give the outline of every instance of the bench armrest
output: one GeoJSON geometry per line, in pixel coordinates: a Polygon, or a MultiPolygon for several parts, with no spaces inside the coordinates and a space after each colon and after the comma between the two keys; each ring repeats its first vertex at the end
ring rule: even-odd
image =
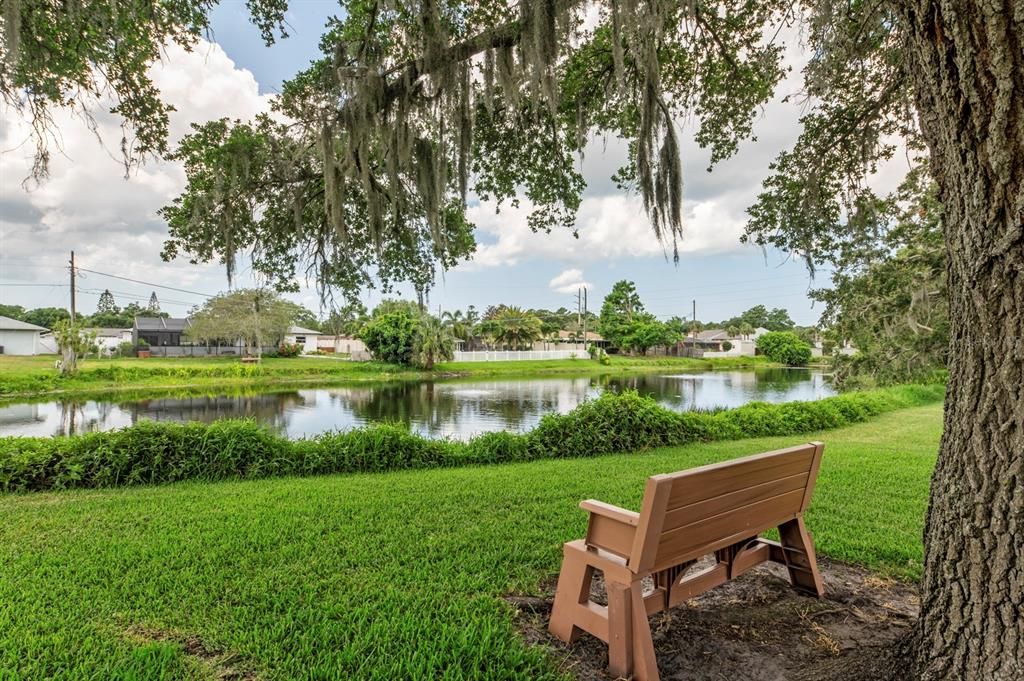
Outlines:
{"type": "Polygon", "coordinates": [[[639,524],[639,514],[610,504],[595,500],[587,500],[580,502],[579,507],[591,513],[623,523],[635,527],[639,524]]]}

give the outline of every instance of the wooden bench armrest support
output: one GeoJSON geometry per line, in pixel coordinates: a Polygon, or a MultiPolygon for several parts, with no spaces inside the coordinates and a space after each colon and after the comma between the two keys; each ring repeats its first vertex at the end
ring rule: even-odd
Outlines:
{"type": "Polygon", "coordinates": [[[585,500],[579,503],[580,508],[589,512],[595,514],[626,524],[636,527],[639,522],[639,514],[610,504],[595,500],[585,500]]]}

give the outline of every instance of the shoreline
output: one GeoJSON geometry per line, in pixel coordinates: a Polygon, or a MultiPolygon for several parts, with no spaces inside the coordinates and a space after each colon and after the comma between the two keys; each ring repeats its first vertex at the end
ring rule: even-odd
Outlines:
{"type": "MultiPolygon", "coordinates": [[[[210,394],[226,388],[237,390],[247,388],[270,392],[277,387],[285,388],[298,386],[319,387],[380,382],[495,378],[504,376],[524,378],[563,375],[599,375],[655,372],[669,370],[710,371],[788,368],[761,358],[702,359],[667,357],[618,357],[610,364],[604,365],[590,359],[455,363],[445,363],[430,371],[371,362],[348,362],[335,364],[333,370],[319,371],[320,367],[327,368],[319,358],[282,359],[274,358],[261,365],[246,366],[226,360],[166,359],[150,360],[86,360],[79,376],[62,380],[42,365],[29,372],[9,372],[4,362],[0,364],[0,405],[75,397],[88,399],[111,393],[141,393],[133,399],[143,399],[145,394],[182,390],[200,394],[210,394]],[[8,376],[21,383],[43,381],[49,384],[38,389],[3,392],[3,381],[8,376]],[[67,381],[69,387],[49,387],[67,381]],[[146,383],[155,378],[160,382],[146,383]]],[[[821,369],[820,365],[796,368],[821,369]]]]}

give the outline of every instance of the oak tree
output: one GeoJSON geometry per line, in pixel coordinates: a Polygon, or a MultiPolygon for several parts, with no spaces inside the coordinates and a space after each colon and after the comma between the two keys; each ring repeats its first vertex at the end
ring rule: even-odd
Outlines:
{"type": "MultiPolygon", "coordinates": [[[[935,182],[947,260],[950,374],[944,430],[926,524],[921,610],[912,660],[916,679],[1017,679],[1024,654],[1024,621],[1021,617],[1024,481],[1024,101],[1024,11],[1021,0],[595,0],[408,0],[343,0],[344,17],[331,23],[321,43],[325,56],[285,85],[274,118],[201,125],[176,153],[190,176],[185,193],[163,212],[171,228],[165,255],[227,262],[245,249],[254,252],[253,270],[284,287],[305,267],[327,290],[408,281],[421,293],[431,286],[437,266],[449,267],[473,253],[473,236],[464,212],[469,194],[507,204],[525,195],[534,207],[529,224],[538,230],[572,228],[583,185],[573,159],[595,135],[618,135],[629,141],[629,157],[614,179],[642,196],[655,237],[674,251],[683,235],[680,148],[674,120],[693,119],[697,143],[710,149],[711,165],[734,153],[784,76],[784,39],[799,34],[810,58],[804,70],[805,111],[800,139],[778,157],[751,214],[747,239],[791,252],[817,268],[876,238],[881,203],[867,179],[904,141],[914,162],[925,162],[935,182]]],[[[0,94],[45,130],[49,112],[96,91],[104,71],[135,142],[123,146],[128,160],[166,151],[167,108],[145,73],[165,40],[190,44],[206,25],[207,0],[77,1],[12,0],[5,15],[0,94]]],[[[254,19],[269,40],[282,24],[286,0],[249,0],[254,19]]],[[[46,146],[40,144],[37,169],[45,166],[46,146]]]]}

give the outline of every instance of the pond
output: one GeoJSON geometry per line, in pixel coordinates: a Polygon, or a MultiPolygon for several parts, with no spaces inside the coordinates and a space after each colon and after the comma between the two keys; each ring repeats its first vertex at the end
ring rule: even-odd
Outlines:
{"type": "Polygon", "coordinates": [[[632,389],[656,399],[663,406],[674,411],[707,410],[736,407],[755,400],[777,402],[824,397],[836,393],[823,373],[805,369],[764,369],[751,371],[615,375],[577,377],[474,379],[349,384],[342,386],[184,397],[164,396],[126,401],[60,399],[0,405],[0,435],[63,435],[128,426],[143,419],[158,421],[215,421],[219,419],[251,418],[283,434],[297,437],[384,421],[408,423],[414,432],[430,437],[469,437],[478,433],[496,430],[524,431],[536,426],[544,414],[569,412],[585,399],[599,396],[603,391],[632,389]]]}
{"type": "Polygon", "coordinates": [[[385,421],[408,423],[413,431],[432,438],[448,437],[467,438],[484,431],[523,431],[534,427],[545,413],[567,413],[584,400],[599,396],[603,391],[633,389],[676,411],[733,407],[757,400],[772,402],[816,399],[835,394],[825,374],[810,369],[762,369],[751,371],[718,371],[685,373],[511,378],[359,383],[342,386],[242,394],[192,397],[161,397],[130,401],[68,400],[0,405],[0,435],[50,436],[120,428],[141,420],[210,422],[227,418],[252,418],[285,435],[298,437],[385,421]]]}

